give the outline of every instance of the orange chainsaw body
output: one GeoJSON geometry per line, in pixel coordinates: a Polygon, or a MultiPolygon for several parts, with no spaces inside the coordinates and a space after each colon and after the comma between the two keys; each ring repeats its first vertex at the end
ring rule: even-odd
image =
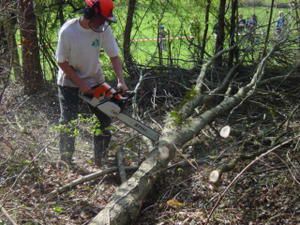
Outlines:
{"type": "Polygon", "coordinates": [[[102,97],[116,99],[116,100],[120,100],[122,99],[122,95],[118,93],[117,92],[114,88],[113,88],[107,83],[105,82],[93,89],[93,97],[98,98],[102,97]]]}

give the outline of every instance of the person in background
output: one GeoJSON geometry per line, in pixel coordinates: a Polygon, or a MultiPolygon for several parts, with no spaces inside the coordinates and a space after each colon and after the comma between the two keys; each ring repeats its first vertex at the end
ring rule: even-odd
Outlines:
{"type": "MultiPolygon", "coordinates": [[[[58,95],[61,113],[60,118],[60,123],[69,128],[70,121],[77,119],[78,114],[79,96],[79,92],[86,94],[93,94],[93,89],[105,81],[104,75],[99,60],[100,48],[104,49],[105,53],[109,56],[112,66],[117,78],[117,88],[124,91],[128,89],[123,77],[122,63],[119,54],[119,49],[109,23],[116,21],[113,15],[113,10],[114,6],[112,0],[85,0],[86,8],[84,8],[82,17],[69,20],[62,26],[59,32],[58,43],[56,53],[56,58],[59,68],[57,81],[58,87],[58,95]]],[[[94,133],[94,157],[96,166],[102,166],[102,160],[105,154],[111,138],[110,132],[107,128],[111,123],[111,119],[103,113],[95,108],[90,107],[92,112],[96,115],[100,123],[98,127],[101,131],[100,134],[94,133]]],[[[72,165],[73,155],[75,148],[75,138],[72,132],[62,129],[59,139],[59,146],[61,159],[68,164],[72,165]]]]}
{"type": "Polygon", "coordinates": [[[258,23],[257,18],[257,17],[254,13],[247,21],[246,25],[248,30],[248,31],[253,32],[254,32],[256,28],[258,23]]]}
{"type": "Polygon", "coordinates": [[[241,13],[238,17],[238,33],[240,34],[241,33],[245,30],[246,24],[246,20],[244,19],[242,14],[241,13]]]}
{"type": "Polygon", "coordinates": [[[166,37],[167,33],[165,29],[164,25],[160,24],[162,25],[159,25],[158,31],[158,35],[159,47],[161,51],[165,51],[166,49],[166,37]]]}
{"type": "Polygon", "coordinates": [[[282,32],[286,24],[286,21],[285,16],[283,12],[284,11],[280,11],[279,14],[279,16],[276,21],[276,33],[279,34],[282,32]]]}

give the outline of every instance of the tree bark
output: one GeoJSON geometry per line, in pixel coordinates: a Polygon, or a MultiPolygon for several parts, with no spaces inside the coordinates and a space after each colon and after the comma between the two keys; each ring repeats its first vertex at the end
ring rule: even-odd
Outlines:
{"type": "Polygon", "coordinates": [[[1,22],[0,25],[0,37],[2,37],[0,40],[0,57],[1,55],[0,62],[0,103],[5,90],[8,85],[9,79],[10,70],[9,59],[7,56],[8,50],[8,45],[6,37],[6,35],[3,24],[1,22]]]}
{"type": "MultiPolygon", "coordinates": [[[[231,17],[230,22],[231,20],[230,27],[230,46],[233,46],[235,43],[236,24],[237,16],[238,4],[238,0],[232,0],[231,5],[231,17]]],[[[234,56],[237,52],[237,48],[233,48],[229,53],[228,67],[231,68],[233,64],[234,56]]]]}
{"type": "Polygon", "coordinates": [[[271,4],[271,8],[270,13],[269,21],[267,29],[267,35],[266,33],[265,43],[262,55],[263,58],[265,56],[267,52],[267,48],[269,40],[269,36],[272,22],[273,11],[274,5],[274,0],[272,0],[271,4]]]}
{"type": "Polygon", "coordinates": [[[57,0],[58,8],[57,15],[60,22],[61,27],[65,22],[64,14],[63,9],[64,0],[57,0]]]}
{"type": "Polygon", "coordinates": [[[33,94],[42,88],[43,80],[42,72],[40,62],[39,48],[37,31],[36,24],[36,19],[34,11],[34,7],[33,0],[19,0],[19,7],[20,11],[19,13],[20,29],[22,49],[22,56],[23,68],[22,73],[24,81],[24,89],[26,94],[33,94]]]}
{"type": "Polygon", "coordinates": [[[131,34],[133,23],[134,11],[135,13],[136,0],[129,0],[128,7],[127,17],[125,29],[124,34],[124,40],[123,47],[124,59],[126,67],[128,71],[128,72],[132,78],[137,78],[138,76],[138,72],[135,64],[133,60],[130,48],[131,44],[131,34]]]}
{"type": "MultiPolygon", "coordinates": [[[[9,36],[8,32],[6,28],[7,25],[6,25],[9,21],[9,13],[3,13],[0,18],[0,70],[0,102],[1,102],[3,94],[4,94],[5,90],[9,83],[11,67],[12,67],[10,60],[10,47],[8,42],[9,36]]],[[[8,12],[10,8],[10,2],[6,0],[7,1],[4,1],[0,2],[0,8],[4,11],[8,12]]]]}
{"type": "Polygon", "coordinates": [[[204,55],[205,51],[207,38],[209,23],[209,17],[211,2],[211,0],[207,0],[207,2],[205,14],[205,27],[203,35],[202,45],[201,49],[200,64],[202,64],[204,59],[204,55]]]}
{"type": "MultiPolygon", "coordinates": [[[[226,0],[220,0],[219,7],[218,21],[217,28],[217,34],[215,48],[215,53],[217,53],[224,49],[225,31],[225,14],[226,0]]],[[[217,66],[221,67],[222,65],[223,58],[221,54],[216,60],[215,62],[215,66],[217,66]]]]}
{"type": "Polygon", "coordinates": [[[2,35],[1,35],[7,44],[8,51],[6,52],[8,53],[4,58],[8,58],[7,63],[3,64],[5,65],[9,65],[9,73],[11,73],[12,68],[13,70],[15,79],[17,79],[18,80],[21,76],[21,70],[19,57],[15,35],[16,34],[17,14],[17,4],[15,1],[9,0],[5,0],[1,2],[0,7],[1,8],[5,10],[5,12],[2,16],[2,20],[0,22],[1,26],[3,26],[3,30],[4,34],[2,35]]]}

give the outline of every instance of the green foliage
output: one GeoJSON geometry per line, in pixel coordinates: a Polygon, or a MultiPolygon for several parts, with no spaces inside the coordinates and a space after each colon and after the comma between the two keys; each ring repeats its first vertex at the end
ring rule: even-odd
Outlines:
{"type": "Polygon", "coordinates": [[[187,91],[181,102],[176,108],[177,109],[172,110],[169,114],[169,116],[172,121],[175,125],[182,125],[183,121],[182,115],[180,114],[178,110],[186,103],[190,101],[197,93],[197,92],[193,86],[189,91],[187,91]]]}
{"type": "MultiPolygon", "coordinates": [[[[77,137],[79,134],[81,129],[88,131],[90,134],[97,135],[101,135],[103,131],[100,128],[100,123],[97,117],[94,115],[90,117],[86,117],[81,114],[79,114],[77,119],[71,121],[67,124],[61,124],[53,126],[52,129],[57,132],[63,132],[74,137],[77,137]]],[[[115,128],[111,127],[106,128],[112,130],[115,128]]]]}
{"type": "Polygon", "coordinates": [[[79,122],[86,126],[88,131],[92,134],[97,135],[98,135],[102,134],[102,130],[98,127],[100,127],[100,123],[96,116],[94,115],[91,117],[85,117],[81,114],[80,113],[78,118],[79,122]]]}
{"type": "Polygon", "coordinates": [[[196,87],[192,87],[189,91],[187,91],[184,97],[183,101],[186,102],[190,101],[190,100],[196,96],[197,92],[195,88],[196,87]]]}
{"type": "Polygon", "coordinates": [[[78,136],[79,132],[77,128],[77,120],[73,120],[71,121],[67,124],[63,124],[55,125],[52,129],[57,132],[62,132],[74,137],[78,136]]]}
{"type": "Polygon", "coordinates": [[[195,86],[192,87],[192,88],[185,93],[185,95],[182,100],[178,107],[178,109],[182,108],[182,106],[194,98],[197,94],[197,89],[196,91],[195,86]]]}
{"type": "Polygon", "coordinates": [[[111,80],[111,81],[116,79],[115,76],[116,78],[114,71],[113,72],[112,67],[109,57],[105,54],[104,53],[100,55],[100,58],[102,69],[104,73],[106,80],[111,80]]]}
{"type": "Polygon", "coordinates": [[[19,174],[26,166],[30,165],[31,161],[26,159],[22,159],[24,160],[21,160],[15,163],[13,162],[8,164],[7,169],[7,171],[6,171],[9,176],[14,176],[15,174],[19,174]]]}
{"type": "MultiPolygon", "coordinates": [[[[158,45],[156,40],[158,31],[158,27],[161,23],[164,25],[169,37],[195,36],[193,40],[166,40],[167,49],[162,52],[163,64],[170,64],[167,58],[172,57],[173,59],[172,64],[187,69],[194,67],[194,62],[195,52],[199,51],[196,46],[201,44],[203,35],[204,28],[205,10],[207,1],[201,0],[190,0],[162,1],[158,0],[146,1],[138,1],[134,17],[132,35],[132,40],[147,38],[154,40],[148,41],[131,42],[131,52],[135,61],[139,64],[153,66],[158,65],[158,45]]],[[[52,80],[56,78],[57,67],[49,62],[49,56],[54,56],[55,52],[58,31],[61,26],[59,16],[59,5],[56,0],[36,0],[36,11],[39,24],[39,35],[46,41],[49,46],[45,54],[41,54],[43,70],[47,80],[52,80]]],[[[116,36],[120,46],[122,46],[124,32],[127,15],[127,6],[125,1],[115,3],[116,6],[114,12],[119,22],[112,25],[116,36]]],[[[219,1],[212,0],[209,23],[208,38],[205,51],[209,54],[213,54],[214,50],[215,40],[212,29],[217,19],[219,1]]],[[[255,13],[258,17],[259,25],[267,24],[269,16],[268,8],[264,7],[239,7],[239,13],[244,15],[245,20],[251,15],[255,13]]],[[[62,5],[64,18],[66,20],[70,18],[79,17],[80,15],[76,9],[80,9],[84,7],[84,1],[76,0],[62,5]]],[[[110,80],[115,79],[115,75],[108,57],[104,56],[106,54],[100,54],[100,58],[105,76],[110,80]]],[[[229,9],[226,15],[227,21],[229,21],[230,13],[229,9]]],[[[274,15],[277,15],[277,11],[282,10],[275,8],[274,15]]],[[[276,3],[288,2],[284,0],[276,3]]],[[[261,1],[267,4],[268,0],[261,1]]],[[[229,42],[225,41],[226,48],[229,42]]],[[[230,38],[227,34],[226,38],[230,38]]],[[[55,58],[51,59],[55,62],[55,58]]]]}
{"type": "Polygon", "coordinates": [[[174,111],[171,111],[169,115],[170,115],[170,117],[175,125],[181,125],[183,121],[181,116],[177,111],[173,110],[174,111]]]}
{"type": "Polygon", "coordinates": [[[178,174],[179,175],[183,174],[184,170],[182,167],[178,167],[176,171],[178,174]]]}
{"type": "Polygon", "coordinates": [[[59,206],[60,205],[56,205],[52,208],[55,213],[60,214],[64,212],[64,211],[63,207],[59,206]]]}

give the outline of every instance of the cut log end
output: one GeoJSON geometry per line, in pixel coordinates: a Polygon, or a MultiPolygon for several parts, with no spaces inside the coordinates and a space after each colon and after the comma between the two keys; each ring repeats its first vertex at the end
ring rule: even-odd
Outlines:
{"type": "Polygon", "coordinates": [[[209,178],[209,182],[213,184],[217,184],[219,181],[221,177],[221,172],[218,170],[214,170],[210,173],[209,178]]]}

